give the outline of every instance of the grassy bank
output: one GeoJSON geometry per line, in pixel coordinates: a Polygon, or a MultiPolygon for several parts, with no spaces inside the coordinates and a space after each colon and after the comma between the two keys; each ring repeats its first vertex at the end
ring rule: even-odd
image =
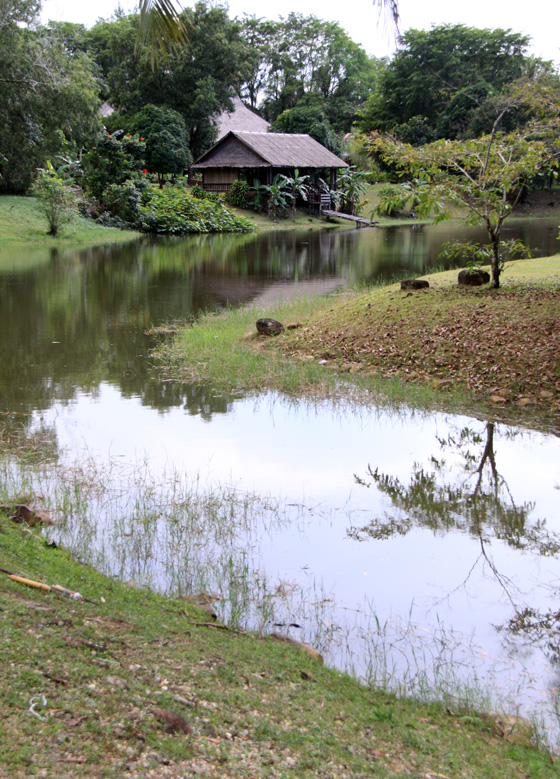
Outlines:
{"type": "Polygon", "coordinates": [[[289,394],[309,393],[322,397],[346,396],[349,387],[366,392],[366,402],[374,395],[379,402],[403,402],[504,415],[511,419],[557,426],[560,408],[560,255],[550,258],[512,262],[506,267],[501,290],[458,288],[456,271],[428,275],[430,290],[404,293],[397,284],[335,298],[297,302],[266,311],[250,309],[209,316],[182,330],[171,343],[164,343],[156,355],[167,373],[181,379],[210,381],[219,388],[236,391],[257,390],[265,386],[289,394]],[[257,335],[254,322],[259,316],[272,316],[288,324],[298,324],[274,339],[257,335]]]}
{"type": "Polygon", "coordinates": [[[129,241],[140,236],[139,233],[100,226],[92,220],[77,216],[72,222],[61,229],[60,235],[55,238],[47,235],[48,229],[47,222],[34,198],[30,197],[0,196],[0,245],[4,248],[49,247],[61,249],[112,243],[120,243],[129,241]]]}
{"type": "Polygon", "coordinates": [[[167,600],[153,593],[116,582],[79,563],[26,528],[0,519],[0,602],[3,732],[0,744],[0,777],[196,777],[372,777],[422,776],[515,778],[558,776],[558,772],[549,754],[532,746],[528,724],[513,718],[483,716],[468,710],[454,710],[441,704],[400,700],[382,691],[366,688],[344,674],[327,669],[298,647],[221,628],[183,600],[167,600]],[[5,571],[49,585],[58,584],[84,597],[74,600],[54,592],[32,588],[8,577],[5,571]]]}

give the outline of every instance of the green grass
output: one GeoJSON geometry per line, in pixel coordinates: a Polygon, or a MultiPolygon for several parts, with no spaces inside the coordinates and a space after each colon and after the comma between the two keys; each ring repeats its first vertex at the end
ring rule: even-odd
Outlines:
{"type": "Polygon", "coordinates": [[[267,388],[292,396],[306,395],[317,398],[342,398],[393,405],[406,403],[427,408],[443,408],[456,411],[483,411],[491,417],[545,427],[556,426],[560,407],[560,364],[557,321],[560,314],[560,257],[518,261],[507,264],[501,290],[458,288],[456,270],[427,275],[431,288],[425,292],[402,292],[397,284],[325,298],[279,304],[276,308],[232,310],[202,317],[191,326],[179,329],[173,341],[165,341],[153,354],[165,375],[187,381],[208,381],[223,392],[257,392],[267,388]],[[262,316],[272,316],[287,324],[301,325],[276,337],[257,336],[254,320],[262,316]]]}
{"type": "Polygon", "coordinates": [[[44,247],[61,249],[74,248],[79,246],[121,242],[129,241],[139,237],[139,233],[100,226],[92,220],[77,216],[72,222],[61,229],[60,235],[54,238],[47,235],[48,229],[46,218],[42,215],[40,207],[33,197],[0,196],[0,246],[12,250],[18,246],[25,250],[31,247],[44,247]]]}
{"type": "Polygon", "coordinates": [[[321,666],[297,648],[248,635],[206,626],[207,618],[182,600],[173,600],[117,582],[72,559],[64,550],[47,546],[40,536],[6,520],[0,520],[0,567],[38,581],[78,591],[88,600],[73,600],[27,587],[0,573],[0,639],[2,730],[0,745],[0,776],[15,779],[32,776],[80,777],[169,776],[263,777],[383,777],[441,775],[449,777],[540,778],[559,776],[549,754],[532,746],[526,723],[513,721],[505,736],[497,718],[480,716],[471,711],[451,711],[438,703],[421,703],[362,686],[350,677],[321,666]],[[171,711],[187,720],[193,732],[169,734],[161,718],[161,710],[171,711]],[[33,698],[36,704],[37,717],[29,710],[33,698]]]}

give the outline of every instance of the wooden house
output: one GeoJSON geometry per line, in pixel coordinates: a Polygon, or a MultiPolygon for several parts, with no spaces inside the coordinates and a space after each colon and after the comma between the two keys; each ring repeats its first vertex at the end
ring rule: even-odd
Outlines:
{"type": "Polygon", "coordinates": [[[191,172],[202,174],[202,185],[206,190],[216,192],[228,192],[235,180],[242,179],[252,184],[256,178],[262,184],[271,184],[277,173],[292,177],[296,168],[300,175],[309,175],[313,183],[317,185],[319,177],[326,181],[332,190],[336,189],[336,173],[338,169],[348,167],[347,163],[334,154],[308,135],[230,130],[221,138],[192,165],[191,172]]]}

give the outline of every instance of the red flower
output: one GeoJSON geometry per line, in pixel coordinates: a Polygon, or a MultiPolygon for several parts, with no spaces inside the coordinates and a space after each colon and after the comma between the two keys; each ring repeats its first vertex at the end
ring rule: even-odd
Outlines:
{"type": "Polygon", "coordinates": [[[148,169],[146,168],[144,168],[143,171],[144,174],[148,174],[148,169]]]}

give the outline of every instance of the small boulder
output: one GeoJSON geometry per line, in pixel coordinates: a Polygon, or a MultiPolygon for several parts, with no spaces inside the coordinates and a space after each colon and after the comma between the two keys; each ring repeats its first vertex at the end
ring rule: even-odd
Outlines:
{"type": "Polygon", "coordinates": [[[488,272],[481,270],[462,269],[458,275],[458,284],[468,286],[480,286],[490,281],[490,276],[488,272]]]}
{"type": "Polygon", "coordinates": [[[260,334],[269,335],[277,335],[285,330],[283,324],[276,320],[269,318],[261,318],[256,321],[256,326],[257,330],[260,334]]]}
{"type": "Polygon", "coordinates": [[[407,290],[412,289],[416,290],[429,288],[429,283],[427,280],[415,279],[409,279],[401,281],[401,290],[407,290]]]}
{"type": "Polygon", "coordinates": [[[48,512],[44,510],[30,508],[29,506],[22,504],[0,504],[0,514],[3,514],[16,523],[23,523],[30,527],[41,525],[52,525],[55,523],[48,512]]]}

